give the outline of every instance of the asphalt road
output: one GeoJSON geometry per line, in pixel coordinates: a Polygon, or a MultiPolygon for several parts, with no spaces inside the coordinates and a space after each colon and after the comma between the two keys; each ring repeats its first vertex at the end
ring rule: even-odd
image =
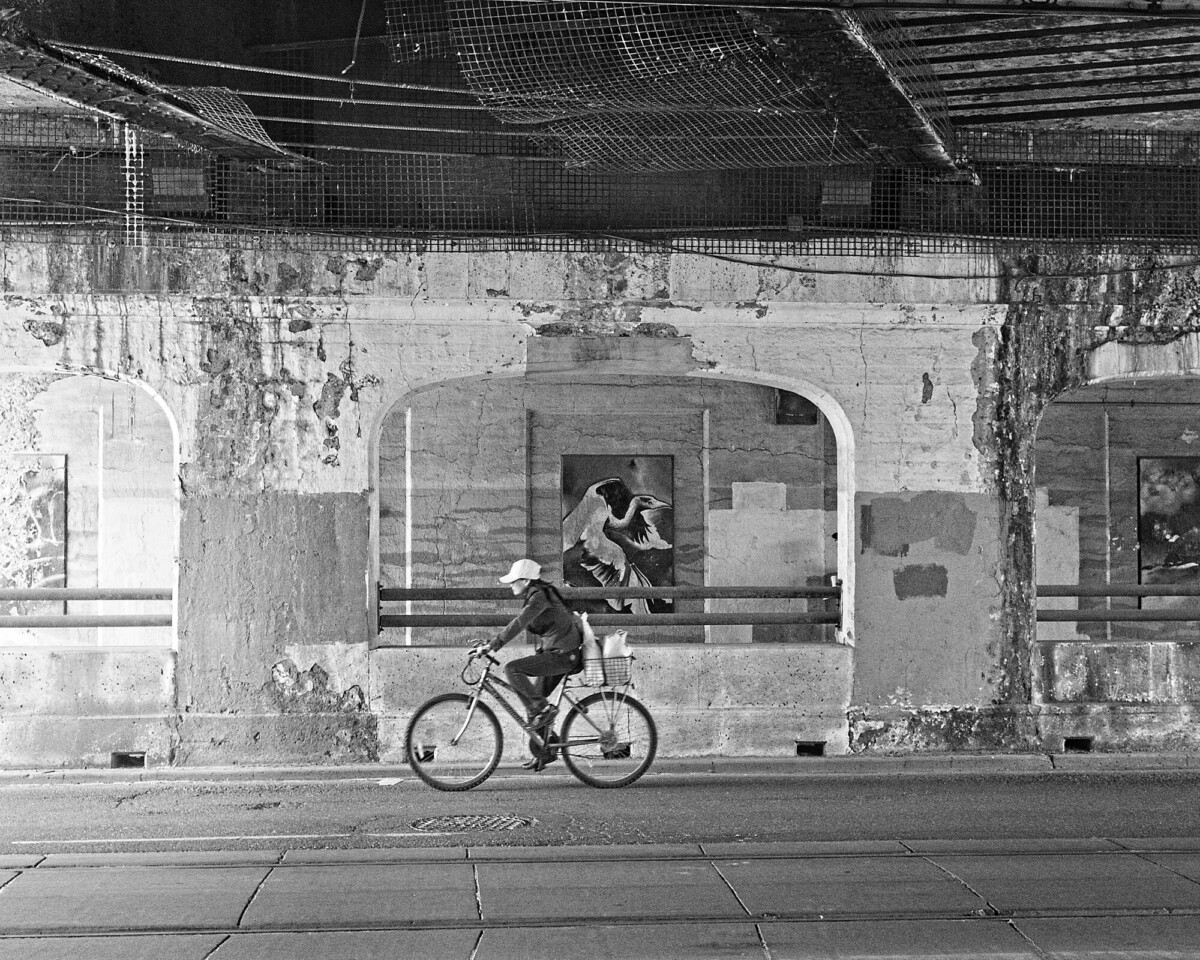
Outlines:
{"type": "Polygon", "coordinates": [[[550,769],[540,775],[503,771],[480,788],[461,794],[439,793],[412,779],[391,777],[276,780],[178,780],[135,782],[42,782],[35,778],[0,782],[0,853],[275,848],[283,837],[291,849],[425,846],[643,844],[650,843],[1118,837],[1122,838],[1200,836],[1200,771],[1167,771],[869,775],[652,773],[630,788],[602,791],[589,788],[550,769]]]}

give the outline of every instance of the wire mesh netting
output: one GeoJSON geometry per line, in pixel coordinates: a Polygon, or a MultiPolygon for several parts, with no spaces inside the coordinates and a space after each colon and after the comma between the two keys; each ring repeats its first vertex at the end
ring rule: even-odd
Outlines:
{"type": "Polygon", "coordinates": [[[448,0],[449,24],[463,77],[478,97],[503,123],[541,125],[545,134],[558,140],[572,165],[618,170],[695,170],[787,166],[799,163],[849,163],[871,159],[860,140],[839,125],[816,94],[775,62],[735,10],[600,3],[531,3],[520,0],[448,0]]]}
{"type": "Polygon", "coordinates": [[[444,0],[384,0],[387,30],[387,37],[392,57],[400,63],[445,57],[451,52],[447,11],[444,0]]]}
{"type": "Polygon", "coordinates": [[[956,144],[956,135],[950,120],[947,94],[941,82],[902,24],[887,12],[879,10],[856,11],[852,19],[860,25],[863,36],[886,63],[890,73],[909,95],[913,104],[952,151],[956,144]]]}
{"type": "Polygon", "coordinates": [[[85,115],[0,112],[0,218],[12,237],[41,225],[105,231],[120,242],[218,246],[246,236],[296,245],[401,248],[416,240],[427,248],[533,246],[569,250],[647,244],[716,252],[747,249],[839,255],[991,250],[1005,244],[1140,243],[1191,249],[1200,248],[1200,134],[1072,133],[1021,131],[960,131],[962,148],[972,152],[980,183],[944,179],[922,168],[867,165],[805,166],[683,172],[611,172],[511,156],[466,156],[307,146],[304,159],[251,161],[226,158],[110,119],[85,115]]]}

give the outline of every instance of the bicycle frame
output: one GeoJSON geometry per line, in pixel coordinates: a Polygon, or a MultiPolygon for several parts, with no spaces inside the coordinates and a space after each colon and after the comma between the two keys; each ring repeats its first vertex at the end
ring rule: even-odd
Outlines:
{"type": "MultiPolygon", "coordinates": [[[[499,660],[489,654],[483,660],[482,674],[477,681],[471,682],[464,680],[472,690],[469,705],[464,722],[451,742],[456,744],[469,725],[474,714],[476,705],[486,693],[505,710],[521,729],[526,730],[539,749],[546,746],[546,740],[537,730],[528,730],[528,725],[521,712],[516,709],[502,691],[506,690],[515,697],[519,697],[513,687],[505,680],[492,674],[492,668],[500,664],[499,660]]],[[[560,682],[553,700],[555,707],[559,707],[564,699],[573,708],[578,708],[580,701],[568,691],[572,686],[569,675],[560,682]]],[[[578,746],[597,742],[603,731],[584,710],[579,710],[580,715],[596,732],[596,738],[577,738],[567,741],[559,741],[557,745],[578,746]]],[[[618,698],[619,703],[628,693],[630,683],[621,685],[622,691],[618,698]]]]}

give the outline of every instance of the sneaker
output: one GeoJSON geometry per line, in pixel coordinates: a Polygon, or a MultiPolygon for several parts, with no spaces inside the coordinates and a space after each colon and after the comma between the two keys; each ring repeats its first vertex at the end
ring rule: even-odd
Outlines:
{"type": "Polygon", "coordinates": [[[530,718],[529,727],[532,729],[538,729],[551,723],[557,714],[557,708],[553,705],[548,703],[530,718]]]}
{"type": "Polygon", "coordinates": [[[523,768],[535,772],[539,772],[557,759],[555,755],[543,755],[534,757],[522,764],[523,768]]]}

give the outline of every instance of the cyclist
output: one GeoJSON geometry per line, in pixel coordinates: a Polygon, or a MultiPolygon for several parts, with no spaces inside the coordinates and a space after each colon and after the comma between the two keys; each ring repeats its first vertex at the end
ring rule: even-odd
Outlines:
{"type": "MultiPolygon", "coordinates": [[[[525,558],[515,561],[508,573],[499,580],[510,586],[514,595],[523,598],[522,611],[491,642],[478,646],[477,651],[496,652],[524,630],[534,638],[535,654],[508,662],[504,667],[507,680],[526,706],[532,730],[544,729],[551,725],[557,710],[546,698],[563,678],[582,669],[582,631],[578,619],[568,607],[557,588],[541,578],[541,566],[531,559],[525,558]]],[[[540,770],[555,759],[554,751],[539,751],[525,766],[529,769],[540,770]]]]}

